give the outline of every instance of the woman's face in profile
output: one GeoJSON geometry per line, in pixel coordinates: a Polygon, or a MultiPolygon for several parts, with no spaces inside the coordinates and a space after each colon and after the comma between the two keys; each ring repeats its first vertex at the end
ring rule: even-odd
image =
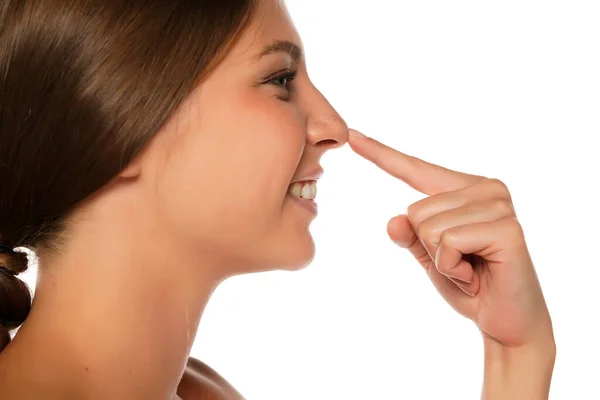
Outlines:
{"type": "Polygon", "coordinates": [[[155,177],[145,185],[145,195],[156,198],[157,217],[170,232],[193,251],[207,255],[218,265],[231,265],[234,273],[274,269],[298,269],[309,263],[314,255],[314,243],[309,232],[309,225],[316,215],[287,192],[292,181],[320,174],[320,157],[328,150],[345,145],[348,133],[345,122],[310,81],[305,66],[301,41],[283,3],[277,0],[261,0],[251,25],[212,74],[186,99],[150,146],[155,177]],[[277,41],[286,41],[299,45],[298,52],[286,45],[261,57],[263,49],[277,41]],[[291,81],[289,73],[297,74],[291,81]]]}

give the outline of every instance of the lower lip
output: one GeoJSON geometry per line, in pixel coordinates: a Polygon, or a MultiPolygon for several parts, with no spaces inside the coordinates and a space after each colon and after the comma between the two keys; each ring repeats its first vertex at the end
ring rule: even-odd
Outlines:
{"type": "Polygon", "coordinates": [[[318,211],[317,203],[313,200],[311,200],[295,197],[289,194],[288,195],[289,197],[298,204],[316,216],[318,212],[317,209],[318,211]]]}

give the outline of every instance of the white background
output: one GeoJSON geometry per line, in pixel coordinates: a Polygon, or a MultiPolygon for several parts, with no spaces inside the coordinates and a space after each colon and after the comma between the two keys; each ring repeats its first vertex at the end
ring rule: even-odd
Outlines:
{"type": "MultiPolygon", "coordinates": [[[[599,247],[600,205],[597,192],[599,167],[597,138],[600,133],[600,1],[506,1],[288,0],[288,7],[304,43],[311,78],[351,126],[402,151],[452,169],[501,179],[509,186],[553,318],[558,351],[550,399],[600,399],[600,344],[599,247]]],[[[271,272],[231,278],[219,287],[208,305],[191,355],[209,363],[250,400],[479,399],[482,381],[483,359],[480,335],[474,324],[455,313],[439,296],[420,267],[406,251],[395,246],[386,235],[387,221],[424,196],[363,160],[346,147],[327,154],[321,162],[325,170],[317,198],[320,214],[310,227],[318,247],[314,262],[300,272],[271,272]]],[[[31,286],[35,270],[27,272],[31,286]]]]}

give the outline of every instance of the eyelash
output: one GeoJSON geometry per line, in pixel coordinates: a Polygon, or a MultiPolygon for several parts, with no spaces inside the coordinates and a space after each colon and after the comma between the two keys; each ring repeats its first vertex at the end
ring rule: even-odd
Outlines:
{"type": "Polygon", "coordinates": [[[282,79],[286,79],[287,81],[285,86],[284,84],[284,88],[289,91],[288,85],[295,79],[297,75],[297,71],[285,71],[281,73],[280,73],[272,78],[268,79],[266,83],[274,85],[279,87],[283,86],[272,82],[282,79]]]}

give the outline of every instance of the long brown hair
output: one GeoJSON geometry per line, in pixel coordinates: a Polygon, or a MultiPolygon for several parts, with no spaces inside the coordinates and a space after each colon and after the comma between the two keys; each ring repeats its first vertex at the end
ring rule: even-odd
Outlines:
{"type": "Polygon", "coordinates": [[[78,203],[110,181],[140,152],[182,101],[222,59],[248,25],[257,6],[253,0],[0,0],[0,245],[0,318],[0,351],[10,342],[9,331],[21,325],[31,309],[31,294],[26,284],[14,276],[27,269],[27,255],[11,250],[18,247],[35,248],[56,246],[56,238],[65,228],[65,221],[78,203]]]}

